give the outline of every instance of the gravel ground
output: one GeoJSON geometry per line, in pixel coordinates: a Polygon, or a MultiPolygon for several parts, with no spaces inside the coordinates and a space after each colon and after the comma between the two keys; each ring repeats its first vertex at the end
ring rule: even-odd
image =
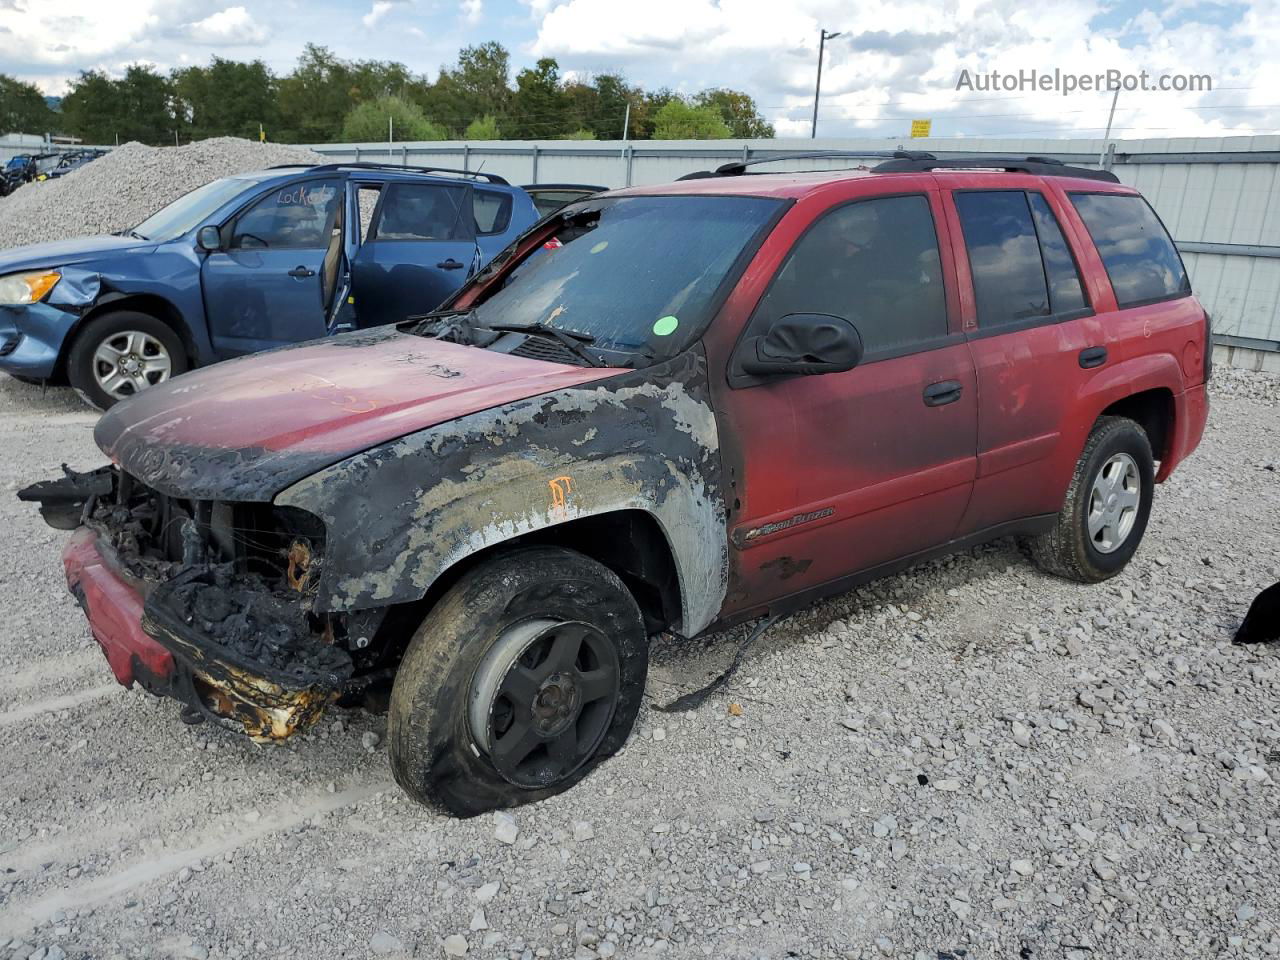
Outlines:
{"type": "Polygon", "coordinates": [[[55,473],[60,461],[93,466],[92,416],[65,392],[41,393],[0,377],[0,603],[8,627],[0,637],[0,960],[129,957],[256,958],[404,956],[504,958],[715,957],[1069,958],[1255,957],[1280,954],[1280,795],[1280,648],[1236,649],[1228,641],[1254,593],[1280,577],[1280,390],[1275,379],[1223,370],[1202,449],[1159,491],[1145,545],[1123,576],[1089,588],[1042,576],[1006,541],[925,566],[816,606],[776,626],[754,647],[737,678],[692,715],[667,715],[651,710],[721,670],[743,632],[656,648],[649,703],[628,748],[567,795],[511,813],[453,822],[410,804],[389,780],[382,717],[337,712],[300,741],[266,749],[212,726],[183,727],[174,704],[115,687],[61,578],[59,534],[10,496],[20,484],[55,473]]]}
{"type": "Polygon", "coordinates": [[[196,188],[221,177],[287,163],[324,163],[324,157],[307,150],[275,144],[263,144],[235,138],[214,138],[175,148],[152,148],[132,141],[60,179],[29,183],[0,201],[0,248],[116,232],[134,226],[165,205],[196,188]]]}

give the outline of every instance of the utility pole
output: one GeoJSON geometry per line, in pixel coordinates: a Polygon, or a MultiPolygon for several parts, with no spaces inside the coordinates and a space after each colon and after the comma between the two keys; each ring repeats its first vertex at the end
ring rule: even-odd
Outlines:
{"type": "Polygon", "coordinates": [[[1098,163],[1101,168],[1105,169],[1105,160],[1107,152],[1107,142],[1110,136],[1117,103],[1120,90],[1118,83],[1114,92],[1100,154],[1098,163]]]}
{"type": "Polygon", "coordinates": [[[842,34],[838,32],[829,32],[823,28],[820,32],[820,43],[814,104],[811,131],[811,139],[816,138],[816,128],[817,124],[822,70],[822,63],[826,39],[834,39],[842,34]]]}
{"type": "Polygon", "coordinates": [[[628,139],[630,104],[629,99],[626,103],[622,136],[624,141],[628,139]]]}

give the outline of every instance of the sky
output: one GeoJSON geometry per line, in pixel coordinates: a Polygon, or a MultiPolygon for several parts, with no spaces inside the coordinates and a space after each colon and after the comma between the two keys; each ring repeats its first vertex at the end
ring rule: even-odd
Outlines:
{"type": "Polygon", "coordinates": [[[934,136],[1102,137],[1113,98],[1108,91],[1009,89],[987,76],[1035,69],[1051,80],[1054,70],[1095,78],[1111,70],[1126,76],[1207,77],[1211,90],[1173,91],[1123,89],[1117,97],[1113,138],[1242,135],[1280,130],[1280,4],[1174,0],[1162,4],[1133,0],[948,0],[939,4],[900,0],[551,0],[21,0],[0,0],[0,71],[36,83],[46,94],[59,95],[80,70],[100,69],[114,75],[138,61],[163,70],[223,58],[264,61],[279,73],[289,72],[306,42],[322,44],[344,58],[396,60],[432,77],[465,46],[495,39],[510,49],[515,70],[551,55],[569,77],[615,70],[648,89],[666,86],[687,94],[718,85],[749,92],[782,137],[809,135],[820,29],[841,34],[826,43],[818,126],[819,137],[904,137],[912,119],[931,119],[934,136]]]}

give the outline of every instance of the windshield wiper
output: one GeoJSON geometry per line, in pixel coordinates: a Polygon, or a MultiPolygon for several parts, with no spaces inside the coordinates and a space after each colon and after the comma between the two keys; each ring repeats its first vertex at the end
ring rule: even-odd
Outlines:
{"type": "Polygon", "coordinates": [[[131,228],[122,232],[121,235],[145,241],[149,239],[141,234],[136,230],[131,228]]]}
{"type": "Polygon", "coordinates": [[[474,310],[443,310],[409,317],[408,321],[412,326],[400,328],[417,335],[429,337],[463,345],[488,347],[497,336],[484,337],[479,335],[481,331],[488,331],[484,327],[473,322],[474,310]]]}
{"type": "Polygon", "coordinates": [[[530,324],[506,324],[502,323],[486,325],[486,329],[503,332],[512,332],[549,337],[558,341],[568,350],[592,367],[605,367],[604,361],[587,350],[585,345],[594,343],[595,337],[588,333],[551,326],[541,321],[530,324]]]}

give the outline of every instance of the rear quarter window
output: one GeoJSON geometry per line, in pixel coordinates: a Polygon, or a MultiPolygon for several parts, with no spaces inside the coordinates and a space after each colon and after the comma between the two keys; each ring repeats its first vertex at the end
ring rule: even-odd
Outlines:
{"type": "Polygon", "coordinates": [[[1146,200],[1138,196],[1115,194],[1089,194],[1071,193],[1070,198],[1086,227],[1104,264],[1119,306],[1125,308],[1190,294],[1190,285],[1184,266],[1171,238],[1146,200]]]}

